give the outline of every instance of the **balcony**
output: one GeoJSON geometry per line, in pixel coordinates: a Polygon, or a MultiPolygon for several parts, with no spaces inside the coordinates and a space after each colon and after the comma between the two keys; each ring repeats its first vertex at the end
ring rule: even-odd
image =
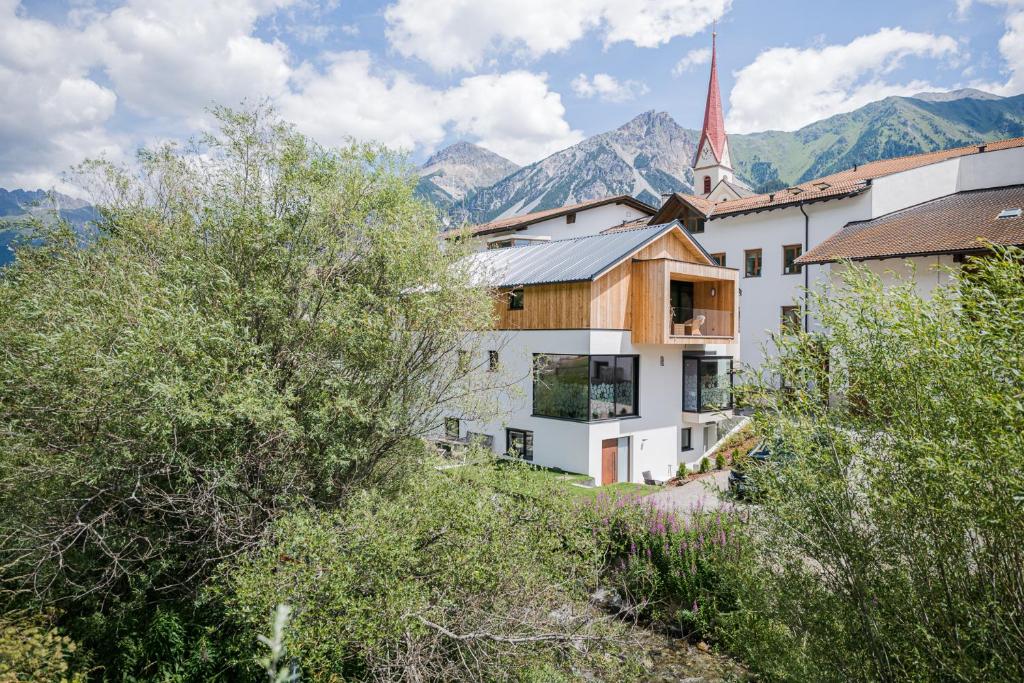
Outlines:
{"type": "Polygon", "coordinates": [[[685,416],[691,421],[702,422],[712,418],[717,419],[724,415],[730,415],[733,408],[733,357],[702,354],[684,354],[683,361],[682,388],[683,401],[682,410],[685,416]]]}
{"type": "Polygon", "coordinates": [[[733,269],[666,259],[653,259],[633,261],[633,312],[632,327],[634,344],[676,344],[685,345],[732,344],[738,340],[738,272],[733,269]]]}

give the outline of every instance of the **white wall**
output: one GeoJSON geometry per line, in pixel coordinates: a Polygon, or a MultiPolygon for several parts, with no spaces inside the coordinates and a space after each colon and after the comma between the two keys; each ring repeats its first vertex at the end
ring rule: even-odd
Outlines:
{"type": "MultiPolygon", "coordinates": [[[[605,439],[630,437],[631,453],[630,481],[642,481],[642,472],[649,470],[656,479],[663,480],[675,474],[680,462],[693,463],[703,453],[702,426],[693,424],[692,433],[692,450],[681,451],[682,405],[682,347],[677,345],[632,345],[629,331],[590,330],[487,332],[480,353],[485,353],[489,346],[502,346],[500,357],[503,375],[519,382],[517,396],[502,403],[498,418],[484,423],[465,421],[460,435],[470,431],[493,435],[495,452],[504,453],[507,449],[505,428],[510,427],[534,432],[534,463],[589,475],[600,484],[601,472],[601,442],[605,439]],[[640,396],[639,417],[592,423],[585,423],[532,416],[532,357],[533,353],[564,354],[635,354],[640,356],[640,396]]],[[[724,355],[730,349],[720,345],[705,347],[724,355]]]]}
{"type": "MultiPolygon", "coordinates": [[[[936,287],[950,283],[950,268],[958,268],[951,255],[934,255],[932,256],[902,259],[888,259],[864,261],[857,264],[869,269],[873,273],[879,276],[885,288],[913,278],[916,292],[923,298],[928,298],[936,287]]],[[[837,277],[848,267],[838,264],[833,267],[833,275],[837,277]]]]}
{"type": "Polygon", "coordinates": [[[957,190],[962,191],[1019,184],[1024,184],[1024,148],[1013,148],[982,153],[960,158],[958,185],[957,190]]]}
{"type": "Polygon", "coordinates": [[[486,248],[486,242],[500,236],[546,236],[553,240],[564,239],[596,234],[625,222],[648,216],[648,214],[625,204],[608,204],[577,211],[575,223],[569,224],[565,215],[533,223],[524,230],[499,233],[483,236],[484,243],[481,248],[486,248]]]}
{"type": "Polygon", "coordinates": [[[955,158],[941,162],[897,173],[873,180],[869,194],[872,200],[872,212],[870,217],[876,217],[956,192],[957,188],[961,158],[955,158]]]}

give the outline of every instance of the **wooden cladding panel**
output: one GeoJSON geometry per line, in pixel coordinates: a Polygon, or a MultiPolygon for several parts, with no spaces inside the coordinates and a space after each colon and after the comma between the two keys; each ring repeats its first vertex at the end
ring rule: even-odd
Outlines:
{"type": "Polygon", "coordinates": [[[633,256],[637,259],[670,259],[688,262],[693,265],[704,264],[708,262],[707,257],[691,243],[684,239],[674,232],[666,235],[645,247],[633,256]]]}
{"type": "Polygon", "coordinates": [[[636,344],[647,344],[664,343],[668,329],[668,297],[667,274],[665,268],[665,261],[661,260],[633,262],[632,267],[630,304],[632,321],[632,341],[636,344]]]}
{"type": "Polygon", "coordinates": [[[702,281],[694,283],[694,308],[700,309],[707,318],[703,330],[705,336],[733,337],[734,329],[735,283],[728,281],[702,281]],[[715,297],[711,296],[711,289],[715,289],[715,297]]]}
{"type": "Polygon", "coordinates": [[[497,329],[509,330],[544,329],[585,329],[591,326],[590,314],[591,308],[591,282],[578,282],[572,283],[524,286],[524,302],[522,310],[508,310],[508,289],[501,290],[495,298],[495,308],[498,320],[497,329]]]}
{"type": "Polygon", "coordinates": [[[631,261],[626,261],[591,283],[591,323],[593,328],[616,329],[630,329],[631,323],[630,289],[631,285],[632,265],[631,261]]]}

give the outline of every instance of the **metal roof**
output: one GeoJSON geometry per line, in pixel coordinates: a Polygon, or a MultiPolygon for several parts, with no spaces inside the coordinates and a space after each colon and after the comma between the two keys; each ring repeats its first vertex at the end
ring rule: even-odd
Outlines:
{"type": "Polygon", "coordinates": [[[631,230],[552,241],[536,245],[493,249],[471,255],[470,269],[477,284],[493,287],[507,287],[593,280],[607,269],[644,246],[679,226],[678,220],[670,223],[631,230]]]}

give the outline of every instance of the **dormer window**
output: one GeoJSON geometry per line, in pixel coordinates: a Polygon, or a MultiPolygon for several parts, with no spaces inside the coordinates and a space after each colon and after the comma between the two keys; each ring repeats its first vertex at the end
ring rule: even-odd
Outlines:
{"type": "Polygon", "coordinates": [[[576,213],[570,213],[566,215],[566,223],[569,224],[574,224],[576,221],[576,213]]]}

